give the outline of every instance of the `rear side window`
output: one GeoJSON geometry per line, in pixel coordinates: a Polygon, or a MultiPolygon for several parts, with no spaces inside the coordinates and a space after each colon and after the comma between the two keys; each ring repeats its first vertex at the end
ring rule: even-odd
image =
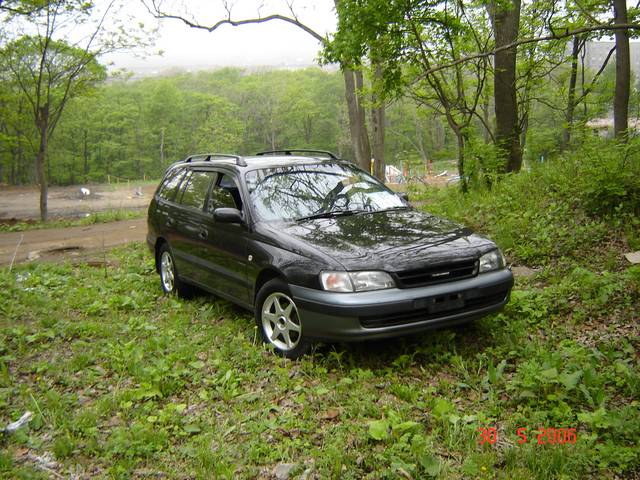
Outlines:
{"type": "Polygon", "coordinates": [[[217,175],[215,172],[193,171],[188,181],[182,191],[180,202],[183,205],[196,208],[202,210],[205,202],[210,185],[217,175]]]}
{"type": "Polygon", "coordinates": [[[173,169],[166,177],[158,193],[159,197],[167,201],[173,201],[175,197],[181,182],[183,178],[185,173],[185,169],[173,169]]]}

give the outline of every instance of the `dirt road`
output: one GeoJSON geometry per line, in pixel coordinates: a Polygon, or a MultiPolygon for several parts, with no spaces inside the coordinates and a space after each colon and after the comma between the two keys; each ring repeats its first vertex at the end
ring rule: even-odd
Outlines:
{"type": "Polygon", "coordinates": [[[0,233],[0,265],[10,265],[15,254],[14,262],[18,263],[27,261],[56,260],[68,258],[77,259],[97,258],[104,249],[137,241],[145,241],[147,230],[146,218],[140,218],[131,220],[83,226],[54,229],[31,230],[23,232],[0,233]]]}

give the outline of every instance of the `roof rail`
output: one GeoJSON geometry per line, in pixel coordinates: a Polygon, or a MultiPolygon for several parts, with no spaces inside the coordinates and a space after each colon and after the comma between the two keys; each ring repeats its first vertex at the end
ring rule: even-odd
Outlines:
{"type": "Polygon", "coordinates": [[[313,153],[325,155],[332,159],[339,159],[336,155],[331,152],[323,150],[305,149],[285,149],[281,150],[273,150],[257,152],[256,156],[283,154],[289,156],[294,152],[303,153],[313,153]]]}
{"type": "Polygon", "coordinates": [[[184,162],[187,163],[197,160],[210,161],[214,159],[223,159],[227,158],[232,159],[236,161],[236,165],[246,167],[247,165],[243,157],[236,155],[232,154],[214,153],[208,153],[206,154],[197,154],[189,156],[184,162]]]}

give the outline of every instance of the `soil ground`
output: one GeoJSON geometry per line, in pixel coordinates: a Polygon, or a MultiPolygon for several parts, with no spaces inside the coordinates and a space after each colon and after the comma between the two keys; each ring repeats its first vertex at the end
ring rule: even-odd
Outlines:
{"type": "MultiPolygon", "coordinates": [[[[60,261],[65,259],[87,262],[99,262],[105,249],[132,242],[145,240],[147,231],[146,217],[129,220],[74,227],[32,230],[21,232],[0,233],[0,265],[6,265],[28,261],[60,261]]],[[[129,210],[146,209],[158,182],[130,183],[59,187],[50,187],[48,202],[50,219],[82,217],[95,212],[114,210],[129,210]],[[81,186],[89,189],[90,195],[83,196],[80,190],[81,186]]],[[[39,220],[39,191],[36,186],[22,187],[0,186],[0,223],[10,223],[39,220]]]]}
{"type": "Polygon", "coordinates": [[[147,232],[146,217],[136,219],[82,226],[52,229],[31,230],[20,232],[0,233],[0,265],[6,265],[28,261],[60,261],[66,259],[91,263],[100,261],[106,249],[132,242],[145,241],[147,232]]]}
{"type": "MultiPolygon", "coordinates": [[[[63,187],[50,187],[48,198],[48,209],[50,218],[59,218],[78,217],[100,211],[127,209],[143,209],[147,207],[158,182],[139,182],[135,183],[88,185],[79,185],[63,187]],[[80,190],[83,186],[91,192],[88,196],[83,196],[80,190]]],[[[10,187],[2,185],[0,189],[0,222],[8,223],[12,221],[36,220],[40,218],[39,205],[39,191],[38,186],[10,187]]]]}

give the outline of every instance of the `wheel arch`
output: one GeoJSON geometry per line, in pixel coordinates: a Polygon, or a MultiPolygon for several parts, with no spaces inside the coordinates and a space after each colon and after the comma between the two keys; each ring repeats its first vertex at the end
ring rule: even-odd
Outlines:
{"type": "Polygon", "coordinates": [[[253,302],[255,306],[256,297],[258,293],[264,284],[276,278],[279,278],[286,282],[287,282],[286,276],[279,270],[273,267],[267,267],[261,271],[258,275],[254,284],[253,297],[253,302]]]}
{"type": "Polygon", "coordinates": [[[157,273],[159,273],[159,258],[158,256],[160,248],[165,244],[169,245],[168,244],[168,242],[165,238],[161,237],[157,237],[154,246],[154,250],[155,268],[157,273]]]}

